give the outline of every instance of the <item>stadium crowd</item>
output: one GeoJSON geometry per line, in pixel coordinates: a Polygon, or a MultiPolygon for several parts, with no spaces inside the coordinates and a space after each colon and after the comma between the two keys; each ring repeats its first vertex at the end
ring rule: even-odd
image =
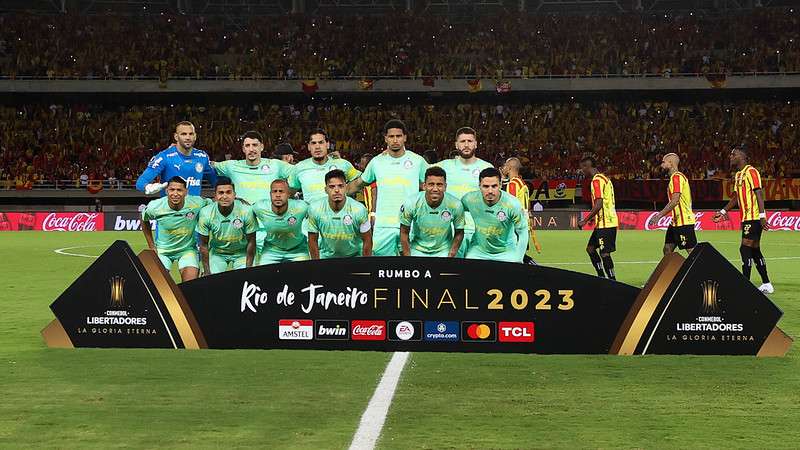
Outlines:
{"type": "Polygon", "coordinates": [[[681,156],[683,169],[688,177],[700,179],[722,175],[728,171],[727,151],[734,145],[746,144],[753,162],[765,177],[800,175],[800,105],[796,102],[739,102],[689,104],[658,102],[543,103],[530,105],[477,104],[364,106],[336,104],[217,106],[163,105],[112,107],[98,105],[0,106],[0,179],[8,184],[21,185],[58,180],[134,180],[155,153],[171,144],[175,122],[188,119],[197,125],[197,147],[206,150],[215,161],[241,158],[240,135],[251,128],[264,133],[266,152],[271,153],[279,143],[289,142],[299,154],[296,161],[308,156],[303,133],[320,125],[327,130],[341,156],[355,162],[364,153],[378,153],[384,149],[380,126],[391,118],[401,118],[409,125],[409,148],[437,159],[447,159],[454,148],[454,131],[462,126],[472,126],[479,132],[479,157],[496,164],[511,156],[518,156],[523,164],[523,174],[528,177],[575,178],[578,160],[587,153],[596,156],[607,175],[626,178],[659,178],[661,155],[675,151],[681,156]]]}
{"type": "Polygon", "coordinates": [[[324,17],[304,16],[254,17],[235,26],[223,18],[166,15],[126,16],[33,15],[15,14],[0,15],[0,76],[93,77],[99,78],[145,76],[159,77],[163,60],[168,76],[241,78],[260,77],[295,78],[321,78],[343,76],[481,77],[486,78],[559,75],[644,74],[666,76],[678,73],[777,72],[800,72],[800,9],[765,9],[717,17],[694,15],[536,15],[514,14],[475,18],[471,23],[460,23],[438,16],[408,15],[324,17]]]}

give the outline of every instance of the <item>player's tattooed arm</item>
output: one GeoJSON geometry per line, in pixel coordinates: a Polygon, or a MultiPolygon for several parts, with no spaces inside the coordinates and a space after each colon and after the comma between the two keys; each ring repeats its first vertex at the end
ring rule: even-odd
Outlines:
{"type": "Polygon", "coordinates": [[[247,240],[246,255],[246,267],[252,267],[254,262],[256,250],[256,242],[255,233],[250,233],[246,235],[247,240]]]}
{"type": "Polygon", "coordinates": [[[199,234],[200,240],[199,247],[201,262],[203,269],[203,277],[211,274],[210,266],[209,261],[209,252],[208,247],[209,237],[199,234]]]}
{"type": "Polygon", "coordinates": [[[674,209],[678,204],[680,200],[681,192],[674,192],[671,196],[669,201],[665,207],[658,213],[649,220],[649,225],[652,226],[674,209]]]}
{"type": "Polygon", "coordinates": [[[410,227],[402,224],[401,223],[400,228],[401,256],[410,256],[410,227]]]}
{"type": "Polygon", "coordinates": [[[450,248],[448,252],[448,257],[452,258],[456,256],[463,240],[464,236],[464,229],[456,229],[454,235],[453,241],[450,248]]]}
{"type": "Polygon", "coordinates": [[[373,245],[372,238],[372,229],[361,233],[362,241],[362,256],[367,257],[372,255],[372,249],[373,245]]]}
{"type": "Polygon", "coordinates": [[[153,237],[151,226],[149,220],[142,220],[142,231],[145,237],[146,243],[147,241],[148,248],[155,251],[156,249],[153,237]]]}
{"type": "Polygon", "coordinates": [[[350,181],[347,185],[347,194],[348,196],[353,194],[357,192],[363,187],[365,183],[362,179],[361,176],[360,176],[350,181]]]}
{"type": "Polygon", "coordinates": [[[315,260],[320,259],[320,255],[318,241],[318,233],[308,232],[308,247],[309,251],[310,259],[315,260]]]}
{"type": "Polygon", "coordinates": [[[766,211],[764,201],[764,195],[762,189],[759,188],[754,190],[756,197],[760,213],[759,219],[763,230],[769,230],[769,225],[766,219],[766,211]]]}

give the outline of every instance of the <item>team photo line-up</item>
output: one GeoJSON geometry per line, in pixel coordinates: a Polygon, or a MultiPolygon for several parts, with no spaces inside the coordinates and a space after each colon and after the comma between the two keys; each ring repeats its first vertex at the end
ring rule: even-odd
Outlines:
{"type": "MultiPolygon", "coordinates": [[[[529,190],[520,175],[521,161],[511,157],[499,169],[477,157],[477,132],[466,126],[455,131],[455,157],[430,164],[421,156],[404,148],[408,134],[403,121],[389,120],[383,128],[386,149],[378,155],[363,154],[357,166],[329,152],[329,137],[323,129],[310,130],[306,140],[310,157],[294,164],[292,147],[279,145],[274,154],[282,159],[263,158],[264,140],[260,132],[248,131],[240,138],[244,159],[212,162],[205,151],[194,148],[197,136],[193,123],[181,122],[176,125],[173,145],[153,157],[135,185],[149,196],[160,192],[162,197],[148,203],[142,212],[143,222],[155,221],[156,228],[142,227],[149,248],[155,250],[167,271],[176,262],[183,281],[232,269],[292,261],[363,256],[437,256],[533,263],[529,246],[542,251],[529,217],[529,190]],[[214,187],[214,199],[200,196],[203,177],[214,187]]],[[[727,212],[738,206],[741,212],[741,254],[743,274],[749,279],[754,264],[763,282],[758,289],[765,293],[774,292],[760,247],[761,232],[768,229],[760,173],[749,164],[746,148],[736,146],[729,154],[737,194],[713,218],[715,222],[727,217],[727,212]]],[[[613,182],[598,169],[595,158],[587,156],[580,161],[580,171],[590,180],[591,209],[576,225],[595,224],[586,248],[598,276],[616,279],[612,254],[616,250],[617,220],[613,182]]],[[[664,255],[679,249],[690,251],[697,245],[689,179],[679,171],[679,156],[673,152],[663,156],[661,167],[668,174],[666,206],[650,219],[651,225],[665,217],[671,217],[663,248],[664,255]]]]}

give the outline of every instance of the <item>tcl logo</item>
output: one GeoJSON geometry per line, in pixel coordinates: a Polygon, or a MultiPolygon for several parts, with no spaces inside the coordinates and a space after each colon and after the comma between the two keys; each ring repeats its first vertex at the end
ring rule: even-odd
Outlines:
{"type": "Polygon", "coordinates": [[[534,342],[534,322],[499,322],[499,342],[534,342]]]}
{"type": "Polygon", "coordinates": [[[386,340],[386,325],[385,321],[354,320],[351,325],[351,336],[353,340],[386,340]]]}
{"type": "Polygon", "coordinates": [[[55,213],[53,212],[46,215],[42,221],[41,227],[42,231],[76,231],[87,232],[103,230],[103,215],[99,213],[55,213]]]}

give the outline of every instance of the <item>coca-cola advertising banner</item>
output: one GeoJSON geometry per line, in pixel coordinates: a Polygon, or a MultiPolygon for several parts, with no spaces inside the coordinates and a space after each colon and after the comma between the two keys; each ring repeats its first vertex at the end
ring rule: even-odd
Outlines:
{"type": "MultiPolygon", "coordinates": [[[[765,201],[800,200],[800,178],[779,178],[775,179],[762,179],[762,183],[765,201]]],[[[723,192],[725,200],[729,200],[734,194],[735,189],[733,180],[726,180],[722,182],[723,184],[723,192]]]]}
{"type": "Polygon", "coordinates": [[[764,346],[774,355],[784,354],[789,346],[766,344],[766,338],[780,332],[775,326],[782,313],[709,244],[701,242],[686,262],[677,254],[666,256],[649,281],[672,289],[640,289],[620,282],[558,268],[484,260],[461,260],[450,258],[393,257],[344,258],[284,263],[223,272],[176,285],[151,249],[136,255],[125,241],[117,241],[50,305],[57,319],[42,331],[48,345],[66,347],[147,347],[208,349],[288,349],[575,354],[719,354],[762,355],[764,346]],[[663,320],[661,312],[669,303],[668,318],[663,320]]]}
{"type": "Polygon", "coordinates": [[[83,232],[104,231],[104,213],[72,212],[0,212],[0,231],[23,231],[27,230],[42,231],[64,231],[83,232]]]}
{"type": "MultiPolygon", "coordinates": [[[[618,211],[619,229],[644,230],[666,230],[672,221],[672,217],[663,217],[651,226],[648,222],[659,213],[655,211],[618,211]]],[[[695,229],[699,231],[718,230],[739,230],[741,220],[740,211],[730,211],[726,218],[715,223],[712,219],[717,211],[695,211],[695,229]]],[[[769,231],[800,231],[800,211],[773,211],[767,213],[767,220],[769,227],[769,231]]],[[[594,229],[594,223],[585,225],[583,229],[594,229]]],[[[586,217],[589,213],[583,212],[582,217],[586,217]]]]}

